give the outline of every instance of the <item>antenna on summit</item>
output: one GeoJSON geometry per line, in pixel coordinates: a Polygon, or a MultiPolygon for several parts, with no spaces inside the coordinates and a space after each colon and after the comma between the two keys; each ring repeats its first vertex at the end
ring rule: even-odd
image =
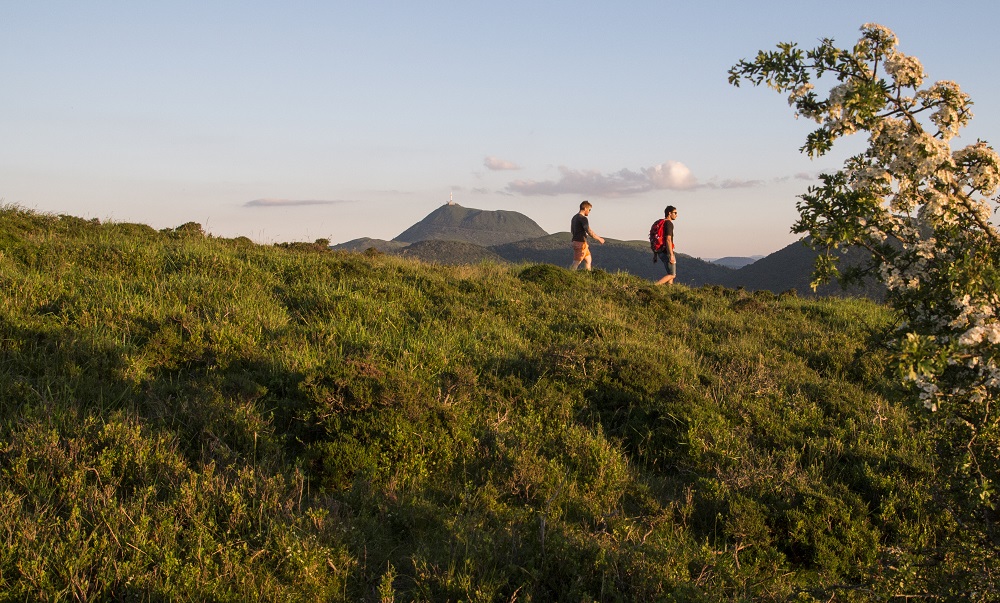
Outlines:
{"type": "Polygon", "coordinates": [[[453,194],[453,192],[451,192],[450,195],[448,205],[454,205],[453,194]]]}

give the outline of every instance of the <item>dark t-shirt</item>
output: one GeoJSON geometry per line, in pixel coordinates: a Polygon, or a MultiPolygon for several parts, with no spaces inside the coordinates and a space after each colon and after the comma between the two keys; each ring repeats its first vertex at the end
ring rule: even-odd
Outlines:
{"type": "Polygon", "coordinates": [[[665,220],[663,225],[664,245],[657,253],[661,260],[667,270],[668,274],[676,274],[676,268],[671,267],[677,264],[671,265],[670,262],[671,248],[670,246],[673,242],[674,230],[674,226],[671,220],[665,220]],[[667,237],[671,237],[669,243],[667,241],[667,237]]]}
{"type": "Polygon", "coordinates": [[[579,212],[572,217],[571,223],[572,241],[582,242],[586,241],[587,233],[589,230],[589,219],[581,214],[579,212]]]}

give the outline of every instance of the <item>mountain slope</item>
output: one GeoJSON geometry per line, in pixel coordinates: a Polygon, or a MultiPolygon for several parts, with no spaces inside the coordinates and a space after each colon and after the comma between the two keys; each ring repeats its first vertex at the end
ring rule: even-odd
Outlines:
{"type": "Polygon", "coordinates": [[[484,247],[544,236],[548,234],[537,223],[520,213],[511,211],[490,211],[466,208],[456,204],[448,204],[440,207],[393,239],[398,242],[411,243],[427,240],[448,240],[470,242],[484,247]]]}
{"type": "MultiPolygon", "coordinates": [[[[810,285],[817,252],[801,241],[789,245],[757,261],[731,273],[721,284],[730,287],[743,287],[749,290],[767,290],[778,293],[793,289],[802,294],[812,294],[810,285]]],[[[814,294],[818,295],[851,296],[861,296],[876,300],[884,299],[885,291],[881,284],[871,279],[860,285],[853,285],[845,288],[836,282],[821,285],[814,294]]],[[[862,264],[866,256],[862,250],[851,250],[840,255],[841,268],[862,264]]]]}
{"type": "Polygon", "coordinates": [[[448,265],[474,264],[485,261],[499,262],[503,259],[490,249],[467,242],[450,240],[422,240],[410,244],[403,248],[395,251],[395,253],[404,257],[419,259],[426,262],[448,265]]]}
{"type": "Polygon", "coordinates": [[[406,247],[407,243],[396,241],[386,241],[384,240],[365,237],[334,245],[329,248],[336,251],[356,251],[361,252],[370,249],[375,249],[379,251],[388,253],[400,250],[406,247]]]}

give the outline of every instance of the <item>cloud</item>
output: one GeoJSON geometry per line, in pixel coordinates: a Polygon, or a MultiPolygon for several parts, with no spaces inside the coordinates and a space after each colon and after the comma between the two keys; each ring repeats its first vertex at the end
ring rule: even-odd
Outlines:
{"type": "Polygon", "coordinates": [[[262,198],[249,201],[244,203],[244,207],[286,207],[301,206],[324,205],[332,205],[348,202],[341,200],[296,200],[272,198],[262,198]]]}
{"type": "Polygon", "coordinates": [[[512,162],[492,156],[489,156],[484,159],[483,163],[485,167],[493,171],[512,170],[517,170],[521,169],[520,166],[512,162]]]}
{"type": "Polygon", "coordinates": [[[709,185],[715,188],[727,189],[748,188],[754,188],[764,186],[765,182],[761,180],[741,180],[727,179],[716,185],[716,184],[709,185]]]}
{"type": "Polygon", "coordinates": [[[662,164],[636,171],[625,169],[609,174],[604,174],[597,171],[576,170],[563,166],[558,167],[562,177],[556,181],[539,181],[519,180],[509,183],[506,188],[508,192],[529,196],[572,194],[580,194],[613,198],[635,195],[656,190],[690,190],[699,187],[689,168],[680,162],[669,161],[662,164]]]}
{"type": "Polygon", "coordinates": [[[813,181],[817,179],[817,175],[804,172],[800,172],[790,176],[785,176],[775,177],[767,180],[755,179],[748,179],[744,180],[736,179],[713,180],[700,185],[699,188],[720,189],[729,189],[754,188],[763,187],[774,184],[781,184],[790,182],[794,180],[813,181]]]}
{"type": "Polygon", "coordinates": [[[648,168],[642,170],[654,186],[653,188],[659,190],[667,189],[674,190],[686,190],[696,188],[697,186],[696,180],[688,167],[682,163],[675,161],[668,161],[662,164],[648,168]]]}
{"type": "Polygon", "coordinates": [[[791,176],[775,177],[773,180],[774,183],[782,183],[794,180],[810,181],[814,181],[818,179],[820,173],[799,172],[791,176]]]}

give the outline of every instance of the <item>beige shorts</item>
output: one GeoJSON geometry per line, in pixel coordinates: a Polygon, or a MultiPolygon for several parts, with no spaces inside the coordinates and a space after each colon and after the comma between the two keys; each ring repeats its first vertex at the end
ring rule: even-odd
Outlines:
{"type": "Polygon", "coordinates": [[[590,255],[589,247],[586,241],[581,242],[573,241],[573,261],[576,262],[582,261],[590,255]]]}

